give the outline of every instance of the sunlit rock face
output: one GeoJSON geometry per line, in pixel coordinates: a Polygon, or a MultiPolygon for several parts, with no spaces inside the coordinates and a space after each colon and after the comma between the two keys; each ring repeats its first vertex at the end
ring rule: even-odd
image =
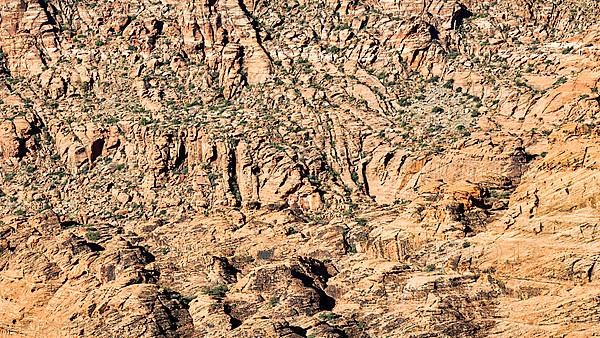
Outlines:
{"type": "Polygon", "coordinates": [[[39,337],[439,337],[592,336],[598,332],[598,266],[599,170],[600,4],[596,1],[567,0],[555,3],[528,1],[219,1],[0,1],[0,336],[39,337]]]}

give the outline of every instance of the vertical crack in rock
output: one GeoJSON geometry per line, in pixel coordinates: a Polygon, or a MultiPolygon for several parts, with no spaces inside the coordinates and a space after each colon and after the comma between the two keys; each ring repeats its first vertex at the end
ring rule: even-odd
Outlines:
{"type": "Polygon", "coordinates": [[[236,206],[240,206],[242,202],[242,198],[240,190],[239,185],[237,174],[237,145],[239,141],[234,139],[229,139],[228,144],[229,144],[228,151],[229,151],[228,158],[229,156],[227,168],[228,172],[228,186],[236,201],[236,206]]]}

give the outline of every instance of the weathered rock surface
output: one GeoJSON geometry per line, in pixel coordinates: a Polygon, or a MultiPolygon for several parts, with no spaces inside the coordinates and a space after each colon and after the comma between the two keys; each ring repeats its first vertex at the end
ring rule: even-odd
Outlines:
{"type": "Polygon", "coordinates": [[[600,2],[588,0],[490,2],[486,1],[235,1],[231,0],[102,2],[57,0],[37,1],[0,0],[0,335],[35,337],[434,337],[592,336],[600,331],[598,312],[598,254],[600,103],[600,2]]]}

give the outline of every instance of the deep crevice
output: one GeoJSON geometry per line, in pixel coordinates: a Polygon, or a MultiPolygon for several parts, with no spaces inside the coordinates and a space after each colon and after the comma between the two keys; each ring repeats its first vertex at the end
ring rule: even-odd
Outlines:
{"type": "Polygon", "coordinates": [[[236,206],[240,206],[242,202],[242,197],[239,188],[238,180],[237,175],[237,157],[236,150],[238,142],[237,140],[231,140],[230,143],[229,155],[228,168],[227,166],[228,174],[228,185],[230,190],[233,194],[236,200],[236,206]]]}
{"type": "Polygon", "coordinates": [[[316,291],[319,296],[319,309],[330,311],[335,307],[336,303],[335,299],[326,294],[324,291],[315,285],[313,278],[299,271],[292,269],[291,273],[293,277],[298,278],[302,282],[304,286],[308,287],[316,291]]]}

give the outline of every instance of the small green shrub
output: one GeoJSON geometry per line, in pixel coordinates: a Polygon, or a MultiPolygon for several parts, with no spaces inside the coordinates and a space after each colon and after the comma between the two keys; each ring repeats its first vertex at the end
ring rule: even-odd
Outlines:
{"type": "Polygon", "coordinates": [[[332,312],[324,312],[326,313],[321,313],[319,314],[319,318],[322,320],[332,320],[340,317],[341,316],[332,312]]]}
{"type": "Polygon", "coordinates": [[[555,82],[554,85],[559,85],[563,84],[567,82],[567,78],[563,76],[559,77],[555,82]]]}
{"type": "Polygon", "coordinates": [[[568,47],[564,49],[563,49],[561,53],[565,55],[568,54],[569,54],[573,51],[573,47],[571,46],[569,47],[568,47]]]}
{"type": "Polygon", "coordinates": [[[202,290],[203,293],[210,296],[218,298],[223,298],[228,290],[228,286],[220,284],[213,287],[207,287],[202,290]]]}
{"type": "Polygon", "coordinates": [[[355,221],[357,224],[357,225],[361,226],[365,226],[367,224],[367,220],[363,218],[356,218],[355,221]]]}
{"type": "Polygon", "coordinates": [[[89,228],[86,234],[86,238],[90,241],[94,242],[97,241],[100,237],[100,235],[98,231],[92,228],[89,228]]]}

